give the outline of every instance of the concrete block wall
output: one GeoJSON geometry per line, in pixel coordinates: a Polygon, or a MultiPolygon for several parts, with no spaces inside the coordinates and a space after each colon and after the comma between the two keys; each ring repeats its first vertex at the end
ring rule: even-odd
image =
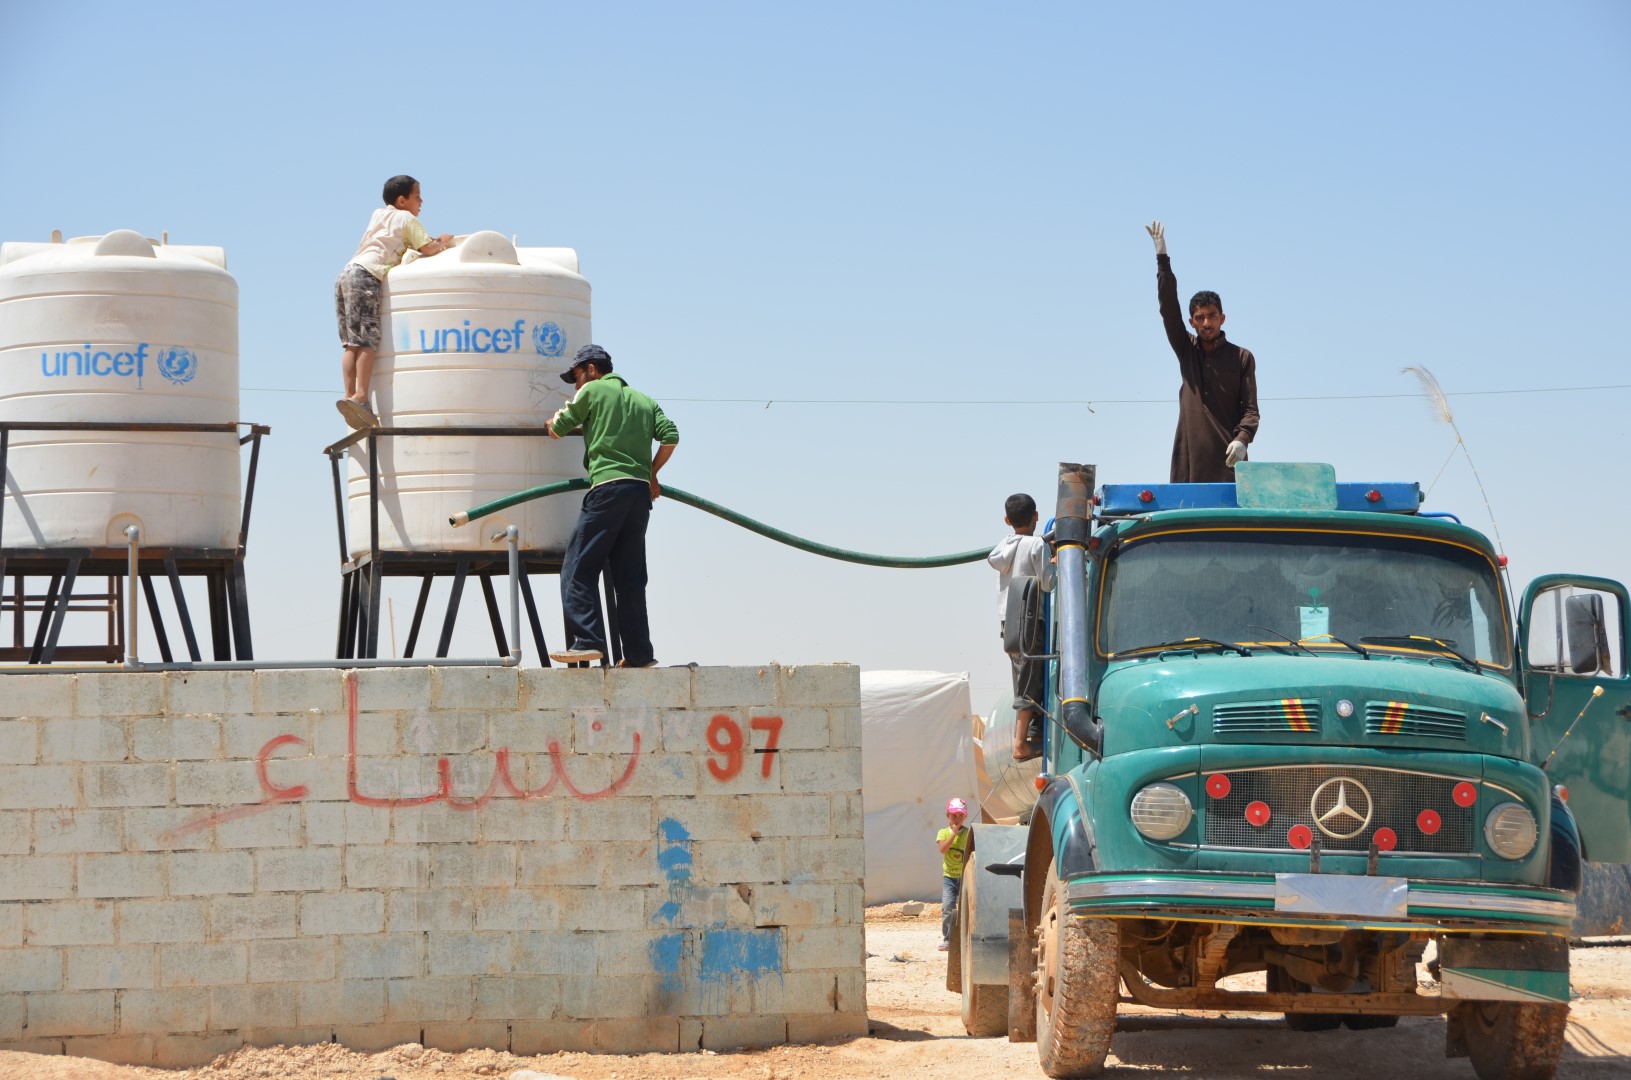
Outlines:
{"type": "Polygon", "coordinates": [[[854,666],[623,670],[438,668],[0,675],[0,1047],[158,1065],[194,1065],[238,1046],[337,1040],[361,1050],[414,1041],[452,1051],[482,1045],[525,1054],[563,1050],[642,1052],[810,1041],[865,1033],[859,678],[854,666]]]}

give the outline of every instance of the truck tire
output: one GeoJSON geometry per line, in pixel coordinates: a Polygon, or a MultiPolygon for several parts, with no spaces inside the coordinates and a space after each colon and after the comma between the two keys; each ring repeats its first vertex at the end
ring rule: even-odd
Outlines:
{"type": "Polygon", "coordinates": [[[948,942],[946,976],[945,985],[947,990],[955,993],[960,992],[962,987],[961,978],[962,943],[961,924],[961,897],[953,916],[958,932],[951,935],[948,942]]]}
{"type": "Polygon", "coordinates": [[[957,908],[957,944],[952,947],[959,950],[959,977],[962,996],[962,1019],[964,1027],[970,1036],[982,1038],[1007,1035],[1008,1029],[1008,985],[976,985],[972,980],[972,931],[977,900],[975,884],[974,861],[971,857],[968,870],[965,874],[957,908]]]}
{"type": "MultiPolygon", "coordinates": [[[[1298,1013],[1288,1012],[1283,1014],[1288,1027],[1295,1031],[1308,1032],[1332,1030],[1341,1027],[1345,1019],[1344,1014],[1326,1013],[1298,1013]]],[[[1282,967],[1270,965],[1266,972],[1267,990],[1272,993],[1307,992],[1310,988],[1294,978],[1282,967]]]]}
{"type": "Polygon", "coordinates": [[[1036,977],[1036,1028],[1039,1060],[1042,1070],[1052,1078],[1095,1077],[1102,1069],[1114,1032],[1120,982],[1119,970],[1120,926],[1110,919],[1077,919],[1072,916],[1054,864],[1050,863],[1040,909],[1036,977]]]}
{"type": "Polygon", "coordinates": [[[1555,1073],[1565,1042],[1568,1008],[1567,1004],[1552,1004],[1476,1001],[1463,1003],[1457,1006],[1464,1029],[1469,1057],[1479,1080],[1549,1080],[1555,1073]]]}

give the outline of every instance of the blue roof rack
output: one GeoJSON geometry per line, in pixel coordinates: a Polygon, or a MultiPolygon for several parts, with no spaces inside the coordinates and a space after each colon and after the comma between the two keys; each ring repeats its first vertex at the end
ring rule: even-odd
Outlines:
{"type": "MultiPolygon", "coordinates": [[[[1236,483],[1159,483],[1146,485],[1124,484],[1104,484],[1098,494],[1098,511],[1101,516],[1137,515],[1166,510],[1238,508],[1236,483]]],[[[1422,501],[1420,485],[1414,482],[1364,483],[1340,482],[1335,484],[1335,509],[1342,511],[1359,511],[1410,514],[1417,513],[1422,501]]]]}

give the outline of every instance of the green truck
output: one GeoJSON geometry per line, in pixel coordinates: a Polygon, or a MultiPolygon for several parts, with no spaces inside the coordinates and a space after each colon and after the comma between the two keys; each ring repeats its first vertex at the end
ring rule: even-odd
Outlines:
{"type": "Polygon", "coordinates": [[[1627,589],[1613,580],[1560,574],[1534,580],[1514,609],[1501,558],[1485,536],[1448,515],[1422,512],[1419,485],[1338,483],[1327,465],[1242,463],[1234,484],[1107,485],[1096,491],[1093,466],[1062,464],[1052,533],[1059,582],[1049,598],[1023,579],[1010,590],[1007,645],[1049,664],[1046,750],[1036,803],[1022,825],[975,825],[947,974],[970,1033],[1036,1041],[1042,1070],[1051,1077],[1091,1076],[1103,1066],[1121,1001],[1162,1008],[1281,1013],[1294,1030],[1389,1028],[1405,1015],[1446,1015],[1446,1054],[1468,1056],[1479,1078],[1551,1077],[1562,1049],[1569,1001],[1569,940],[1585,863],[1631,863],[1631,684],[1624,672],[1627,589]]]}

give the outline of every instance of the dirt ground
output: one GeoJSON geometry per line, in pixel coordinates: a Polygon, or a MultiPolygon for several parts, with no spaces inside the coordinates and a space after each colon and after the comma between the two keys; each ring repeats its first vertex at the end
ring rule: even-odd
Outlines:
{"type": "MultiPolygon", "coordinates": [[[[0,1052],[0,1080],[489,1080],[500,1077],[521,1080],[826,1080],[855,1077],[879,1080],[1041,1077],[1034,1045],[966,1037],[959,1020],[959,997],[944,990],[944,954],[938,952],[938,907],[930,904],[918,918],[901,917],[895,907],[871,909],[867,921],[869,1036],[831,1045],[786,1046],[756,1051],[622,1057],[560,1054],[528,1058],[487,1050],[450,1054],[411,1045],[365,1056],[336,1045],[240,1050],[199,1069],[173,1070],[112,1066],[84,1059],[0,1052]]],[[[1123,1005],[1105,1077],[1177,1073],[1222,1080],[1288,1073],[1338,1080],[1383,1077],[1471,1080],[1473,1071],[1465,1059],[1445,1059],[1443,1020],[1405,1018],[1394,1030],[1293,1033],[1279,1018],[1211,1013],[1171,1013],[1123,1005]]],[[[1631,943],[1577,948],[1571,958],[1575,991],[1560,1078],[1631,1077],[1631,943]]]]}

